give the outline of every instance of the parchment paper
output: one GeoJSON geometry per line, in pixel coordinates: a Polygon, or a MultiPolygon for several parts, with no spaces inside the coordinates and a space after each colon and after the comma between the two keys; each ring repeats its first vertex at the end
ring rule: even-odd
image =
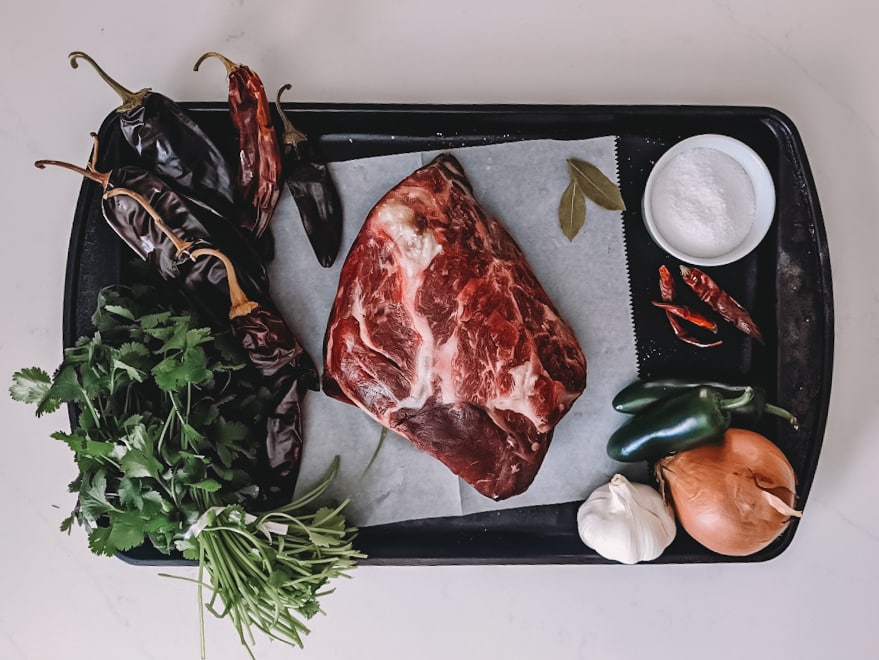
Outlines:
{"type": "MultiPolygon", "coordinates": [[[[445,150],[454,154],[462,164],[483,206],[504,224],[525,253],[537,277],[577,335],[588,361],[587,389],[556,428],[552,443],[535,481],[524,494],[497,503],[481,495],[435,459],[415,449],[407,439],[389,432],[370,469],[363,474],[379,442],[381,427],[358,408],[334,400],[320,393],[310,393],[305,402],[305,445],[297,492],[303,492],[318,481],[336,454],[341,457],[341,470],[326,498],[334,500],[352,498],[346,514],[354,525],[365,526],[429,517],[457,516],[482,511],[581,500],[623,467],[605,455],[607,437],[624,419],[609,405],[614,394],[636,377],[636,356],[622,228],[622,213],[604,210],[588,201],[586,225],[571,243],[558,228],[558,203],[569,180],[565,161],[572,156],[590,161],[615,181],[617,169],[615,139],[611,136],[579,141],[539,140],[445,150]]],[[[322,341],[343,260],[372,206],[392,187],[440,152],[424,152],[378,157],[331,164],[330,169],[341,196],[344,212],[343,240],[337,263],[330,269],[320,268],[312,252],[291,196],[285,190],[273,221],[276,255],[269,268],[273,295],[283,314],[315,360],[322,361],[322,341]]]]}

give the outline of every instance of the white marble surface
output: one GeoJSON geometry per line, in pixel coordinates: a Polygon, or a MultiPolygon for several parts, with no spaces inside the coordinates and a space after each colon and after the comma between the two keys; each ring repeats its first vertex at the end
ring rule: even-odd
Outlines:
{"type": "MultiPolygon", "coordinates": [[[[22,365],[54,366],[59,358],[64,265],[72,209],[80,183],[75,177],[33,170],[32,160],[44,157],[82,159],[90,132],[115,101],[90,72],[69,70],[66,53],[86,49],[129,85],[148,84],[181,100],[218,99],[218,72],[192,74],[192,62],[203,50],[216,49],[254,65],[269,81],[294,80],[298,99],[320,101],[493,102],[754,104],[773,106],[787,113],[800,129],[816,178],[831,247],[837,320],[833,394],[824,447],[803,522],[789,550],[766,564],[685,566],[364,567],[325,601],[326,617],[317,617],[303,653],[259,640],[259,658],[717,658],[879,658],[879,518],[874,487],[879,466],[879,409],[874,370],[879,369],[879,286],[875,275],[879,170],[879,42],[875,38],[879,7],[869,0],[828,2],[747,1],[485,2],[302,1],[72,2],[7,3],[0,29],[3,236],[0,249],[4,302],[0,355],[2,380],[22,365]]],[[[161,578],[156,570],[90,556],[80,532],[62,536],[56,526],[73,502],[64,485],[74,476],[67,449],[47,437],[67,421],[61,413],[34,420],[31,409],[1,398],[5,462],[0,463],[0,514],[4,523],[0,557],[0,659],[198,658],[196,599],[191,585],[161,578]]],[[[210,659],[246,658],[227,622],[207,621],[210,659]]]]}

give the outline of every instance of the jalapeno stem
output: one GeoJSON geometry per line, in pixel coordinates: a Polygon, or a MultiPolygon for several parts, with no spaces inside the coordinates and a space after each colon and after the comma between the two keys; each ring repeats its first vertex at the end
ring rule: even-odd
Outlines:
{"type": "Polygon", "coordinates": [[[210,51],[203,54],[196,62],[193,68],[194,72],[198,70],[203,61],[209,58],[214,57],[220,60],[226,68],[227,74],[231,74],[236,69],[240,67],[240,64],[236,63],[219,53],[212,51],[210,51]]]}
{"type": "Polygon", "coordinates": [[[719,405],[720,408],[724,410],[733,410],[748,404],[752,401],[755,395],[754,387],[746,386],[742,394],[734,398],[726,399],[722,399],[719,405]]]}
{"type": "Polygon", "coordinates": [[[789,422],[792,427],[796,430],[798,430],[799,426],[797,417],[788,411],[778,406],[767,403],[764,406],[764,413],[773,415],[784,419],[789,422]]]}
{"type": "Polygon", "coordinates": [[[104,193],[104,199],[110,199],[120,195],[130,197],[141,206],[149,214],[156,224],[160,231],[168,237],[177,249],[178,254],[187,252],[192,245],[192,243],[179,238],[164,222],[158,213],[146,199],[140,194],[132,190],[125,188],[115,188],[104,193]]]}
{"type": "Polygon", "coordinates": [[[281,97],[284,92],[292,88],[290,83],[284,85],[278,90],[276,98],[276,107],[281,119],[284,130],[282,137],[282,144],[292,146],[295,150],[300,142],[307,140],[307,135],[295,128],[289,120],[281,105],[281,97]]]}
{"type": "Polygon", "coordinates": [[[75,69],[79,67],[78,60],[82,59],[91,64],[101,78],[120,96],[122,103],[116,110],[122,112],[133,108],[137,106],[141,103],[149,88],[145,88],[135,93],[124,87],[112,78],[87,54],[81,51],[73,51],[68,56],[71,67],[75,69]]]}
{"type": "Polygon", "coordinates": [[[226,268],[231,304],[229,315],[230,319],[247,315],[257,308],[258,304],[248,299],[238,283],[237,276],[233,265],[226,255],[216,249],[202,248],[193,251],[190,256],[193,261],[202,256],[212,256],[220,259],[226,268]]]}

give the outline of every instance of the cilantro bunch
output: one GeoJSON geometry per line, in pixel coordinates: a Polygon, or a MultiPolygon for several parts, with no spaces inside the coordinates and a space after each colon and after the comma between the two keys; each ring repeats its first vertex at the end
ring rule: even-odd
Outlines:
{"type": "Polygon", "coordinates": [[[143,286],[134,288],[111,287],[101,291],[93,321],[96,331],[64,351],[63,362],[52,378],[40,368],[23,369],[13,375],[12,398],[36,405],[38,417],[69,402],[80,411],[74,431],[53,433],[53,437],[69,445],[80,473],[69,489],[79,494],[74,510],[61,526],[68,531],[75,520],[87,530],[91,551],[107,556],[139,546],[147,539],[161,552],[169,555],[175,543],[202,513],[202,505],[254,502],[259,493],[252,480],[263,417],[270,395],[229,337],[216,336],[181,305],[167,305],[156,288],[143,286]]]}
{"type": "Polygon", "coordinates": [[[352,547],[355,530],[347,525],[340,507],[311,510],[310,505],[325,491],[339,467],[336,460],[321,483],[300,499],[272,510],[259,511],[265,501],[252,477],[258,470],[257,449],[265,439],[265,418],[272,397],[232,336],[206,328],[176,293],[148,285],[108,287],[101,292],[92,321],[96,331],[65,350],[62,363],[52,376],[38,367],[16,371],[10,393],[15,400],[36,405],[38,417],[69,403],[76,417],[73,431],[52,434],[71,448],[79,473],[69,488],[78,495],[73,511],[60,526],[68,532],[75,521],[87,530],[89,548],[98,555],[113,555],[148,542],[164,554],[180,550],[185,558],[199,561],[198,592],[205,609],[219,617],[229,616],[249,652],[252,625],[274,638],[300,646],[307,630],[300,617],[309,618],[321,610],[318,602],[329,579],[344,575],[362,555],[352,547]],[[213,594],[204,604],[204,588],[213,594]]]}

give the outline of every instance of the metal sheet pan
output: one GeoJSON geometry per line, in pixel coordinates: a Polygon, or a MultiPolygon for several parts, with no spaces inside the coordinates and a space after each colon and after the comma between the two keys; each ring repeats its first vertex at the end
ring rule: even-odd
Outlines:
{"type": "MultiPolygon", "coordinates": [[[[798,476],[798,505],[805,506],[820,454],[830,396],[834,333],[830,259],[818,197],[802,141],[790,118],[774,109],[751,107],[663,106],[441,106],[285,104],[302,130],[319,139],[324,153],[332,161],[395,153],[535,138],[578,139],[608,135],[618,136],[619,183],[628,209],[624,216],[629,282],[641,378],[670,375],[746,380],[766,387],[771,398],[796,411],[801,424],[797,432],[769,419],[759,430],[783,448],[798,476]],[[764,330],[767,346],[760,348],[731,331],[718,351],[700,353],[684,347],[650,314],[658,265],[676,263],[649,239],[641,218],[641,195],[651,167],[665,150],[681,139],[701,133],[722,133],[747,143],[763,158],[772,173],[777,194],[775,223],[756,251],[736,263],[709,270],[718,281],[735,283],[728,290],[758,317],[775,322],[764,330]]],[[[578,540],[575,517],[578,502],[446,518],[414,521],[361,529],[357,545],[369,555],[366,564],[476,564],[607,563],[578,540]]],[[[66,347],[88,331],[98,289],[123,278],[123,263],[129,256],[101,218],[97,186],[85,182],[73,218],[64,301],[63,336],[66,347]]],[[[776,557],[791,544],[799,522],[795,520],[777,540],[761,552],[739,559],[714,554],[694,542],[683,530],[656,563],[754,562],[776,557]]],[[[182,104],[233,160],[237,148],[224,103],[182,104]]],[[[148,545],[120,555],[127,562],[152,564],[187,563],[179,557],[164,557],[148,545]]]]}

